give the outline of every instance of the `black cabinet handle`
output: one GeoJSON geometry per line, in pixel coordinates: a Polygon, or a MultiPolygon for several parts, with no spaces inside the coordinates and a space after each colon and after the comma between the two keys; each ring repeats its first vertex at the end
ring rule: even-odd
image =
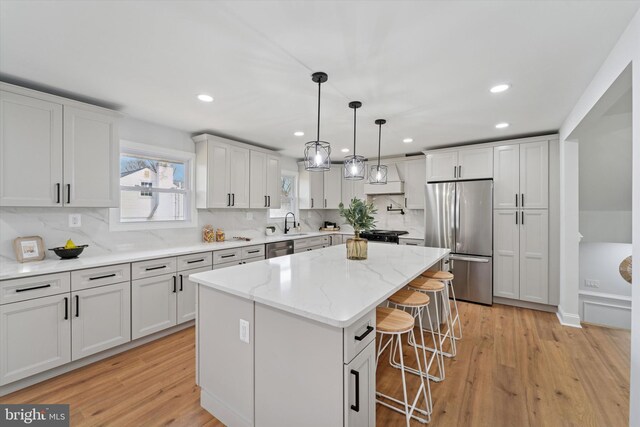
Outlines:
{"type": "Polygon", "coordinates": [[[163,269],[167,267],[166,265],[162,265],[162,266],[153,267],[149,267],[144,270],[148,271],[151,271],[161,269],[163,269]]]}
{"type": "Polygon", "coordinates": [[[522,192],[521,197],[521,207],[523,207],[524,209],[525,205],[524,192],[523,194],[522,192]]]}
{"type": "Polygon", "coordinates": [[[515,224],[518,225],[518,213],[516,210],[515,215],[515,224]]]}
{"type": "Polygon", "coordinates": [[[314,200],[315,199],[311,198],[311,208],[315,207],[314,206],[314,200]]]}
{"type": "Polygon", "coordinates": [[[405,208],[407,208],[407,200],[406,196],[404,200],[405,202],[405,208]]]}
{"type": "Polygon", "coordinates": [[[202,258],[200,259],[187,261],[187,264],[190,264],[199,262],[203,262],[204,260],[204,258],[202,258]]]}
{"type": "Polygon", "coordinates": [[[258,249],[254,250],[247,251],[247,253],[257,253],[261,251],[258,249]]]}
{"type": "Polygon", "coordinates": [[[264,199],[264,207],[268,207],[267,197],[265,194],[264,199]]]}
{"type": "Polygon", "coordinates": [[[229,192],[227,195],[227,206],[231,206],[231,195],[229,192]]]}
{"type": "Polygon", "coordinates": [[[375,328],[370,325],[368,325],[365,332],[362,335],[354,337],[356,341],[361,341],[373,331],[374,329],[375,328]]]}
{"type": "Polygon", "coordinates": [[[327,200],[325,197],[324,202],[324,206],[326,209],[327,205],[327,200]]]}
{"type": "Polygon", "coordinates": [[[173,277],[173,288],[172,292],[175,293],[176,293],[177,289],[177,278],[175,275],[171,277],[173,277]]]}
{"type": "Polygon", "coordinates": [[[359,372],[355,370],[351,369],[350,373],[355,376],[355,405],[351,405],[351,409],[356,412],[359,412],[360,408],[359,401],[359,390],[360,386],[359,381],[359,372]]]}
{"type": "Polygon", "coordinates": [[[51,284],[48,284],[44,285],[35,286],[27,288],[16,289],[15,292],[22,292],[40,289],[51,287],[51,284]]]}
{"type": "Polygon", "coordinates": [[[458,167],[458,178],[461,178],[462,176],[461,172],[462,168],[462,167],[460,164],[458,167]]]}
{"type": "Polygon", "coordinates": [[[268,200],[268,207],[270,207],[271,206],[270,197],[271,196],[267,196],[268,200]]]}
{"type": "Polygon", "coordinates": [[[516,192],[515,197],[515,207],[518,207],[518,195],[516,192]]]}
{"type": "Polygon", "coordinates": [[[221,255],[221,258],[227,258],[234,257],[237,255],[235,254],[230,254],[228,255],[221,255]]]}
{"type": "Polygon", "coordinates": [[[65,297],[64,299],[65,309],[64,320],[68,320],[68,297],[65,297]]]}
{"type": "Polygon", "coordinates": [[[67,204],[70,204],[71,194],[71,184],[67,184],[67,204]]]}
{"type": "Polygon", "coordinates": [[[457,178],[457,166],[454,166],[454,178],[457,178]]]}
{"type": "Polygon", "coordinates": [[[183,276],[182,274],[178,275],[180,276],[180,286],[179,291],[183,292],[183,276]]]}
{"type": "Polygon", "coordinates": [[[79,296],[77,295],[75,295],[76,305],[76,312],[75,317],[79,317],[79,296]]]}
{"type": "Polygon", "coordinates": [[[114,273],[110,274],[101,276],[91,277],[90,276],[89,280],[97,280],[111,277],[115,277],[117,275],[114,273]]]}
{"type": "Polygon", "coordinates": [[[235,193],[230,194],[232,195],[232,201],[231,206],[235,206],[235,193]]]}
{"type": "Polygon", "coordinates": [[[56,183],[56,196],[57,194],[56,202],[58,205],[61,201],[60,189],[61,191],[60,185],[61,187],[60,183],[56,183]]]}
{"type": "Polygon", "coordinates": [[[521,225],[524,225],[525,224],[524,217],[525,219],[524,211],[521,211],[521,225]]]}

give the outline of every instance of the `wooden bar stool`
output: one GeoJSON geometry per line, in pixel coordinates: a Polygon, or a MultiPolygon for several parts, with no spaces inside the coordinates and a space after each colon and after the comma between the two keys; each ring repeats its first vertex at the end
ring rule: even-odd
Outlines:
{"type": "Polygon", "coordinates": [[[454,275],[450,272],[444,271],[432,271],[428,270],[424,272],[423,271],[422,276],[427,278],[441,281],[448,285],[451,295],[453,302],[455,313],[453,317],[453,333],[454,339],[458,340],[462,339],[462,331],[457,302],[454,289],[453,284],[454,275]],[[455,329],[457,323],[458,334],[456,335],[455,329]]]}
{"type": "MultiPolygon", "coordinates": [[[[431,414],[423,375],[419,374],[420,382],[420,386],[410,405],[409,402],[405,372],[404,360],[401,336],[407,333],[410,337],[414,334],[415,318],[405,311],[388,307],[378,307],[376,310],[376,330],[379,335],[378,351],[376,355],[376,365],[380,356],[389,345],[396,346],[399,354],[403,391],[403,401],[376,391],[376,401],[382,405],[405,415],[406,422],[406,426],[410,427],[410,421],[412,418],[422,423],[429,423],[431,414]],[[418,408],[418,403],[422,393],[425,403],[425,409],[418,408]],[[384,336],[390,336],[389,340],[383,347],[383,340],[384,336]],[[423,418],[415,414],[416,412],[427,418],[423,418]]],[[[417,347],[414,340],[414,350],[418,368],[418,372],[422,372],[417,347]]]]}

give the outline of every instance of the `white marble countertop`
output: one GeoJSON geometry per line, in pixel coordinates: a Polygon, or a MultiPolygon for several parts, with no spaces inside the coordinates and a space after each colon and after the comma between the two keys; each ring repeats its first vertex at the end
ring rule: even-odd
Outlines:
{"type": "Polygon", "coordinates": [[[368,259],[363,261],[351,261],[346,259],[346,247],[342,245],[315,251],[300,253],[242,265],[190,275],[190,279],[200,284],[323,323],[342,328],[349,326],[449,253],[448,249],[386,244],[369,242],[368,259]]]}
{"type": "Polygon", "coordinates": [[[65,260],[57,259],[47,259],[39,261],[25,263],[11,262],[0,262],[0,280],[4,280],[32,276],[70,271],[122,263],[126,263],[201,252],[221,250],[263,244],[280,241],[300,239],[342,233],[338,232],[304,232],[300,234],[286,235],[282,234],[253,238],[249,241],[243,241],[229,240],[224,242],[208,243],[200,243],[189,245],[164,248],[151,248],[143,250],[130,251],[91,256],[81,256],[77,258],[65,260]]]}

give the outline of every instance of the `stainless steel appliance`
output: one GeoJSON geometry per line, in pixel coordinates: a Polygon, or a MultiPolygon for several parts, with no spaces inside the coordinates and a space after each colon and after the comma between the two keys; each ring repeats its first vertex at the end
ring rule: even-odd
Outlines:
{"type": "Polygon", "coordinates": [[[493,180],[476,180],[426,184],[425,235],[425,246],[450,248],[451,252],[449,266],[455,277],[453,284],[457,299],[491,305],[493,295],[492,266],[493,244],[492,220],[493,180]]]}
{"type": "Polygon", "coordinates": [[[292,254],[294,253],[294,246],[292,240],[287,240],[285,241],[275,242],[266,244],[266,259],[292,254]]]}
{"type": "Polygon", "coordinates": [[[370,241],[381,242],[386,243],[399,244],[399,236],[401,235],[408,234],[408,231],[382,230],[373,230],[369,231],[360,233],[360,237],[366,239],[370,241]]]}

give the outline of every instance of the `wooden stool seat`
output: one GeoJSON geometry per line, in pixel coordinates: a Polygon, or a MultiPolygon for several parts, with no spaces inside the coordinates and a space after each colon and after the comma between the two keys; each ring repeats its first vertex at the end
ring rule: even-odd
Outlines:
{"type": "Polygon", "coordinates": [[[387,299],[392,303],[408,307],[418,307],[425,306],[429,304],[430,300],[429,296],[423,293],[410,290],[406,289],[402,289],[394,294],[387,299]]]}
{"type": "Polygon", "coordinates": [[[451,281],[454,279],[454,275],[452,273],[444,271],[426,271],[422,273],[422,276],[425,277],[437,280],[447,280],[451,281]]]}
{"type": "Polygon", "coordinates": [[[376,328],[378,332],[385,333],[405,333],[413,329],[415,321],[414,317],[405,311],[388,307],[376,307],[376,328]]]}
{"type": "Polygon", "coordinates": [[[445,284],[437,280],[425,278],[424,277],[420,277],[415,279],[409,283],[409,287],[420,290],[425,291],[441,291],[445,289],[445,284]]]}

